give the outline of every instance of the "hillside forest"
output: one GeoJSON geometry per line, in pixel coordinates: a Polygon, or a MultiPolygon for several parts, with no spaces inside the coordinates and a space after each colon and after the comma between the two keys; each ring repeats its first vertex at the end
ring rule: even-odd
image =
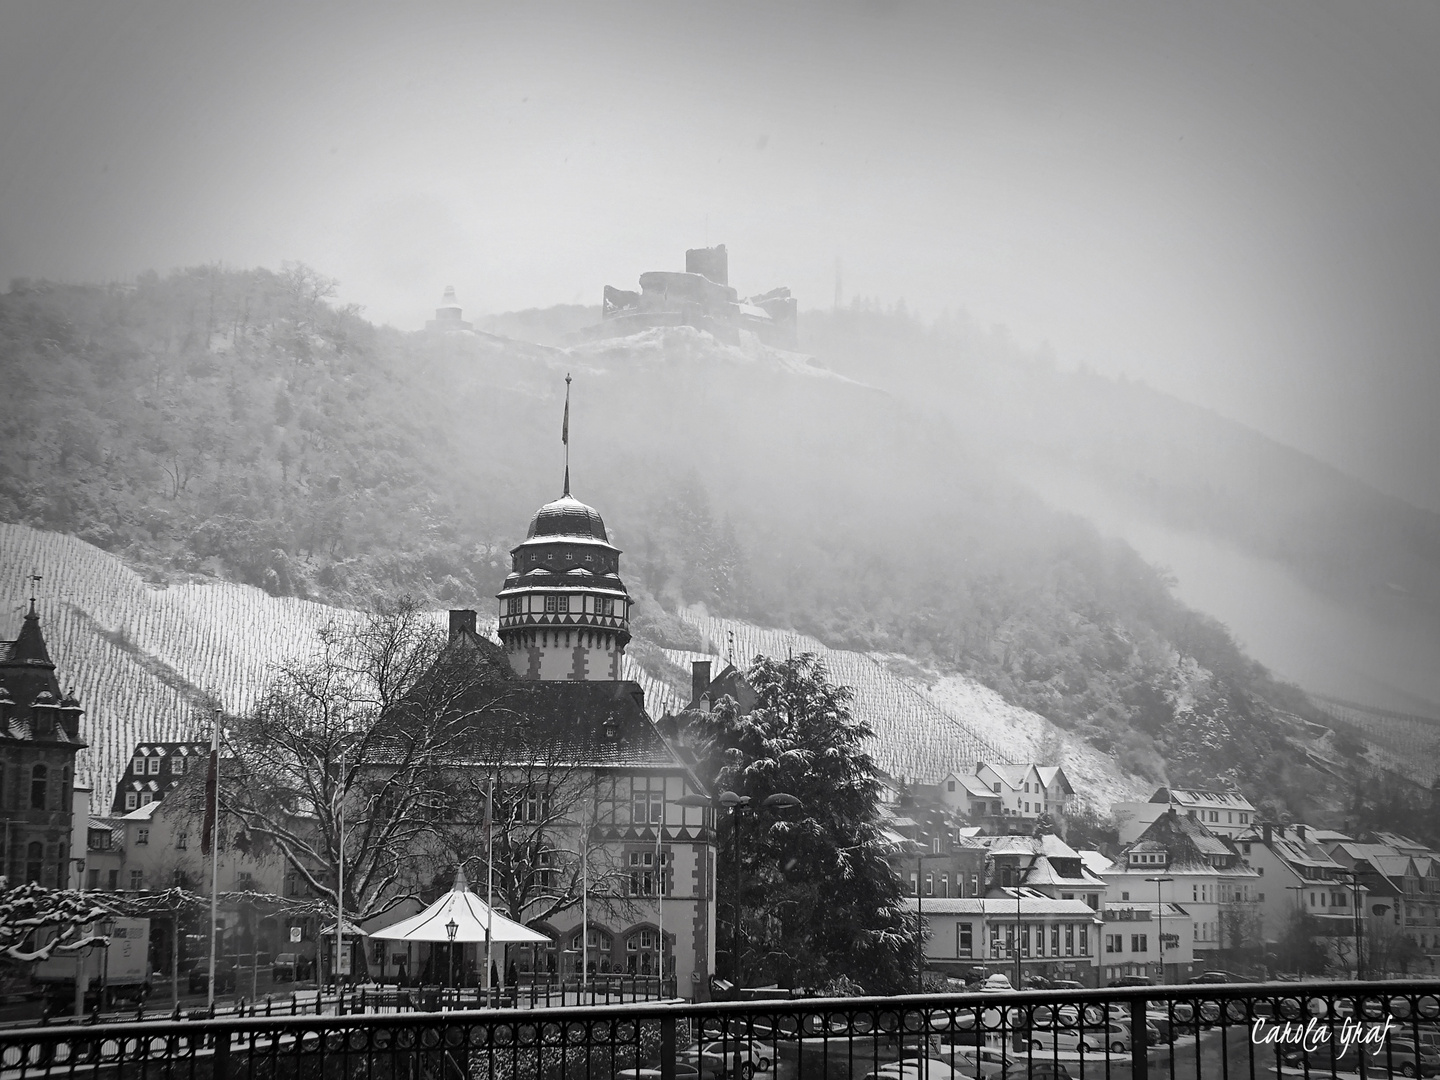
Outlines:
{"type": "MultiPolygon", "coordinates": [[[[684,328],[558,349],[487,334],[441,339],[370,325],[358,310],[332,304],[334,283],[305,266],[273,271],[198,267],[111,287],[16,281],[0,299],[0,371],[9,399],[0,420],[0,520],[72,534],[115,554],[155,583],[223,579],[352,608],[405,593],[438,605],[489,608],[531,513],[560,492],[564,375],[575,375],[571,420],[573,491],[605,515],[636,605],[636,647],[698,648],[698,631],[675,613],[683,607],[804,631],[833,646],[903,655],[938,672],[966,674],[1089,741],[1134,773],[1159,783],[1239,782],[1270,816],[1434,834],[1428,791],[1378,781],[1360,739],[1243,653],[1223,624],[1178,602],[1166,574],[1077,515],[1054,509],[1024,482],[1003,441],[850,375],[751,344],[736,349],[684,328]]],[[[856,341],[918,332],[892,312],[854,329],[856,341]]],[[[958,337],[948,357],[960,379],[975,355],[958,337]]],[[[1016,364],[1016,379],[1035,380],[1036,365],[1016,364]]],[[[926,363],[948,354],[931,340],[926,363]]]]}

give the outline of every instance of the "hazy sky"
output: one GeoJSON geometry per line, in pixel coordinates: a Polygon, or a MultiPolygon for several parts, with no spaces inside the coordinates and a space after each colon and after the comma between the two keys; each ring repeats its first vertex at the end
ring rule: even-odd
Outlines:
{"type": "Polygon", "coordinates": [[[19,275],[94,280],[211,261],[246,267],[299,259],[334,277],[371,318],[418,328],[451,283],[470,314],[566,302],[597,303],[603,283],[632,288],[642,270],[682,267],[685,247],[726,242],[733,283],[745,293],[788,283],[806,307],[831,303],[838,257],[845,291],[933,313],[958,308],[1030,345],[1048,341],[1060,362],[1125,372],[1235,417],[1423,505],[1440,510],[1440,3],[1287,2],[834,4],[451,4],[0,1],[0,281],[19,275]]]}

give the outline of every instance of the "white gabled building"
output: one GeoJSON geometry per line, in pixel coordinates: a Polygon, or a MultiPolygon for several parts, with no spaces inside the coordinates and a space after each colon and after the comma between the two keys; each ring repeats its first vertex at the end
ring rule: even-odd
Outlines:
{"type": "Polygon", "coordinates": [[[1185,906],[1173,903],[1114,902],[1105,904],[1102,950],[1100,957],[1100,978],[1105,984],[1130,975],[1155,978],[1163,961],[1164,973],[1156,982],[1169,983],[1180,982],[1192,969],[1194,958],[1193,920],[1185,906]]]}
{"type": "MultiPolygon", "coordinates": [[[[1050,979],[1076,980],[1088,986],[1096,986],[1102,917],[1082,901],[1056,899],[1024,888],[1005,890],[1004,896],[953,898],[922,898],[921,911],[928,933],[924,951],[928,968],[959,977],[970,977],[980,968],[1016,979],[1017,951],[1021,977],[1035,975],[1050,979]]],[[[916,911],[917,897],[905,900],[910,911],[916,911]]]]}
{"type": "Polygon", "coordinates": [[[1121,845],[1132,843],[1164,814],[1171,810],[1201,823],[1212,833],[1235,838],[1249,831],[1255,820],[1256,809],[1243,794],[1234,790],[1202,789],[1185,789],[1160,787],[1147,802],[1119,802],[1112,804],[1112,814],[1116,821],[1121,845]]]}
{"type": "Polygon", "coordinates": [[[999,830],[1028,829],[1042,814],[1048,814],[1059,822],[1063,819],[1074,791],[1062,767],[1036,764],[997,764],[978,761],[973,773],[951,772],[937,784],[937,794],[947,806],[964,814],[972,821],[990,823],[999,830]]]}

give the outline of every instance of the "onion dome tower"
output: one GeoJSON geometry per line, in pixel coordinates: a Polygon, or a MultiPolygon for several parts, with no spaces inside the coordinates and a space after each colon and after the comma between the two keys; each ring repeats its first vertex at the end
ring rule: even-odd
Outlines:
{"type": "Polygon", "coordinates": [[[618,574],[620,550],[611,545],[600,513],[570,495],[568,461],[568,378],[563,441],[567,447],[563,497],[540,507],[530,522],[526,539],[511,551],[512,566],[500,592],[498,636],[516,675],[529,680],[620,681],[622,655],[630,637],[628,616],[631,600],[618,574]]]}

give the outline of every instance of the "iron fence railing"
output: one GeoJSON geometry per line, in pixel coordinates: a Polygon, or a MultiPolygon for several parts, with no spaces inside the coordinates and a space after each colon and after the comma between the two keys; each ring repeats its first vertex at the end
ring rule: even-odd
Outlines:
{"type": "Polygon", "coordinates": [[[1440,1076],[1440,981],[1399,982],[1165,986],[1116,989],[842,999],[797,999],[695,1004],[635,1004],[562,1008],[240,1017],[40,1027],[0,1032],[0,1080],[53,1077],[335,1080],[705,1080],[721,1076],[749,1080],[1107,1080],[1236,1080],[1240,1078],[1440,1076]]]}

